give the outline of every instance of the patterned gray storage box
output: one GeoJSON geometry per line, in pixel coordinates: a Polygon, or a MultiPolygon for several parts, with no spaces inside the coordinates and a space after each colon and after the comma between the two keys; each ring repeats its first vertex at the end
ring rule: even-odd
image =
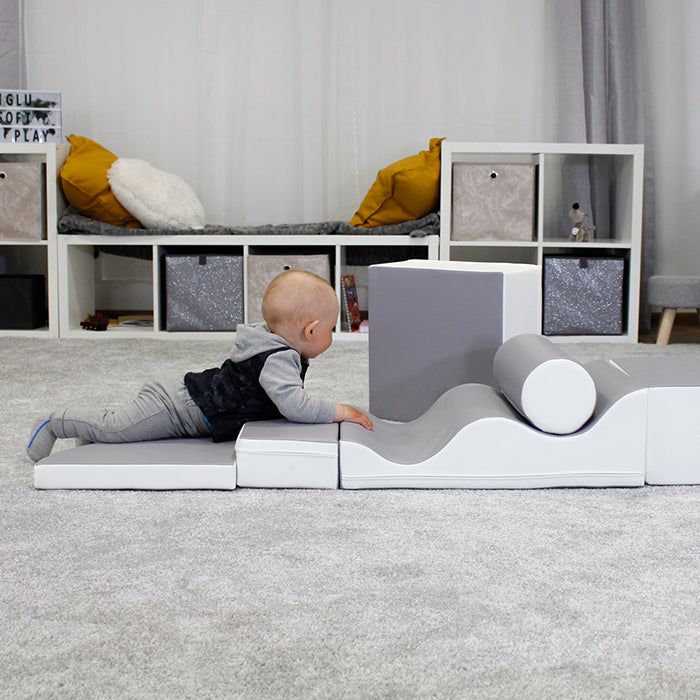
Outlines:
{"type": "Polygon", "coordinates": [[[165,258],[166,331],[232,331],[243,321],[243,267],[242,256],[217,254],[167,254],[165,258]]]}
{"type": "Polygon", "coordinates": [[[248,255],[248,272],[247,317],[249,323],[255,323],[263,320],[261,308],[264,292],[271,281],[285,270],[294,269],[314,273],[331,283],[330,260],[328,254],[296,255],[283,255],[272,254],[268,255],[248,255]]]}
{"type": "Polygon", "coordinates": [[[455,163],[453,167],[452,198],[452,223],[451,240],[532,240],[535,220],[535,166],[530,164],[487,164],[455,163]]]}
{"type": "Polygon", "coordinates": [[[551,255],[544,257],[543,290],[543,335],[617,335],[623,333],[623,289],[625,261],[620,257],[588,257],[551,255]]]}

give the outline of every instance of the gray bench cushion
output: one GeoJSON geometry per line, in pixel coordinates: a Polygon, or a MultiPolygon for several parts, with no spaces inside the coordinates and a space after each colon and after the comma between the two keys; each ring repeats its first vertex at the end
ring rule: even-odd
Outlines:
{"type": "Polygon", "coordinates": [[[651,276],[647,284],[647,298],[650,305],[666,308],[700,308],[700,277],[688,276],[651,276]]]}

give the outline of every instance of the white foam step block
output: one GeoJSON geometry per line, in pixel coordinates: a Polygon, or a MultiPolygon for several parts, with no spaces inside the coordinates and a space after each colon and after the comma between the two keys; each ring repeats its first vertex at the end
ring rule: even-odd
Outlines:
{"type": "Polygon", "coordinates": [[[293,423],[281,420],[257,421],[245,424],[236,441],[237,483],[239,487],[337,489],[339,484],[338,445],[339,430],[337,424],[309,424],[293,423]]]}
{"type": "Polygon", "coordinates": [[[34,469],[34,483],[36,489],[84,489],[183,490],[198,489],[227,490],[236,489],[236,470],[233,442],[213,443],[210,438],[195,439],[177,439],[118,444],[91,444],[57,452],[37,462],[34,469]]]}
{"type": "Polygon", "coordinates": [[[642,384],[648,387],[648,410],[646,483],[654,485],[685,485],[700,484],[700,400],[700,360],[692,357],[633,357],[616,359],[615,363],[642,384]]]}

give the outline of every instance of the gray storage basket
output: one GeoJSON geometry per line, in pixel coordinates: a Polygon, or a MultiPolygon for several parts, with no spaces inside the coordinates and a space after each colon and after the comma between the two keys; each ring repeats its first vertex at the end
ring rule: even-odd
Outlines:
{"type": "Polygon", "coordinates": [[[45,238],[45,200],[44,167],[43,163],[0,162],[0,238],[16,240],[41,240],[45,238]]]}
{"type": "Polygon", "coordinates": [[[543,288],[543,335],[618,335],[623,333],[623,295],[625,262],[623,257],[588,257],[551,255],[544,257],[543,288]]]}
{"type": "Polygon", "coordinates": [[[233,331],[243,320],[243,263],[241,255],[207,254],[167,254],[165,258],[166,331],[233,331]]]}

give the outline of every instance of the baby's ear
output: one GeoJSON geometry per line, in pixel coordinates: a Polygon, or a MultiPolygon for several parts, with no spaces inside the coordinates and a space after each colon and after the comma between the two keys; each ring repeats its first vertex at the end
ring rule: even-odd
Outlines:
{"type": "Polygon", "coordinates": [[[319,323],[321,322],[317,319],[308,323],[304,328],[304,336],[307,340],[310,339],[319,323]]]}

